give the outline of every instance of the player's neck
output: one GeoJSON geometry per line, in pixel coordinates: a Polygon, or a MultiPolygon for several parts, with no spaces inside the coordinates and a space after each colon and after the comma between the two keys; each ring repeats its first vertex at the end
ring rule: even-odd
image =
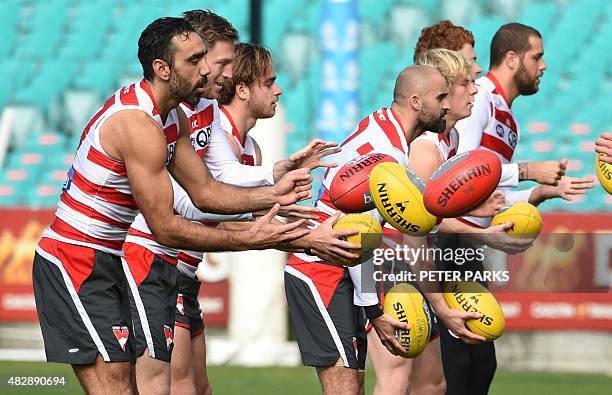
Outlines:
{"type": "Polygon", "coordinates": [[[179,105],[179,101],[170,94],[169,87],[167,83],[163,83],[154,81],[150,81],[145,78],[145,83],[149,86],[162,121],[166,122],[165,121],[170,111],[175,108],[179,105]]]}
{"type": "Polygon", "coordinates": [[[447,114],[446,119],[446,127],[444,132],[443,133],[444,138],[445,138],[447,141],[450,134],[450,132],[453,128],[457,122],[458,120],[451,117],[447,114]]]}
{"type": "Polygon", "coordinates": [[[493,68],[487,73],[492,75],[503,90],[503,94],[507,101],[508,107],[511,107],[513,102],[519,95],[518,89],[515,82],[513,76],[509,70],[504,70],[500,68],[493,68]]]}
{"type": "Polygon", "coordinates": [[[240,136],[243,141],[250,130],[254,127],[257,120],[251,116],[245,104],[233,100],[233,101],[228,104],[224,106],[231,116],[233,120],[236,130],[240,136]]]}
{"type": "Polygon", "coordinates": [[[391,107],[392,111],[398,119],[397,119],[403,131],[406,138],[407,143],[409,144],[417,137],[425,131],[423,130],[417,130],[417,118],[416,114],[405,109],[398,105],[394,102],[391,107]]]}

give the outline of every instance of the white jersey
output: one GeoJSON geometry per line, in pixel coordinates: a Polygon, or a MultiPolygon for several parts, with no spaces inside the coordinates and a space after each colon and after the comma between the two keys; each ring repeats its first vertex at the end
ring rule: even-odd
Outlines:
{"type": "Polygon", "coordinates": [[[161,118],[153,94],[144,79],[138,83],[134,83],[117,90],[90,120],[83,131],[73,164],[68,173],[68,179],[63,188],[53,222],[42,236],[66,243],[87,246],[119,256],[130,225],[138,213],[138,208],[133,198],[125,164],[110,157],[104,150],[100,142],[100,130],[104,123],[114,114],[123,110],[139,110],[144,112],[154,120],[164,134],[166,139],[168,152],[167,161],[171,159],[178,135],[178,116],[175,109],[171,110],[164,123],[161,118]]]}
{"type": "MultiPolygon", "coordinates": [[[[338,163],[338,167],[328,169],[324,177],[319,197],[313,205],[321,210],[319,224],[339,210],[331,203],[329,188],[333,179],[343,165],[359,156],[373,152],[390,155],[400,164],[408,169],[409,165],[408,160],[409,146],[404,132],[396,115],[388,108],[383,108],[374,112],[360,121],[357,127],[341,145],[342,151],[336,155],[330,156],[328,161],[338,163]]],[[[355,291],[354,299],[355,305],[368,306],[378,304],[378,298],[375,292],[365,293],[361,291],[361,277],[360,266],[349,268],[355,291]]],[[[317,275],[305,266],[305,263],[321,261],[319,258],[297,252],[290,257],[288,265],[308,276],[317,275]]],[[[375,208],[367,213],[372,215],[382,223],[383,219],[375,208]]]]}
{"type": "Polygon", "coordinates": [[[256,163],[254,154],[253,158],[249,158],[248,156],[242,157],[245,151],[251,152],[255,152],[252,138],[247,135],[244,141],[240,141],[240,137],[236,130],[234,122],[226,109],[222,107],[221,112],[219,133],[213,133],[208,149],[209,155],[206,155],[204,159],[211,173],[216,180],[230,184],[246,187],[273,185],[275,181],[273,175],[273,165],[253,166],[252,163],[256,163]],[[233,137],[241,153],[239,158],[236,158],[236,153],[234,145],[228,144],[227,132],[233,137]]]}
{"type": "Polygon", "coordinates": [[[449,133],[448,140],[443,137],[445,135],[427,131],[422,134],[416,138],[413,142],[420,141],[428,141],[432,143],[439,151],[442,157],[445,161],[451,158],[456,155],[458,149],[459,139],[459,135],[456,129],[453,127],[449,133]]]}
{"type": "MultiPolygon", "coordinates": [[[[213,156],[221,151],[215,148],[203,156],[206,163],[212,162],[220,166],[220,170],[215,172],[217,176],[224,173],[226,177],[231,177],[232,172],[223,171],[222,166],[233,166],[237,161],[242,164],[241,169],[248,170],[244,166],[250,166],[257,170],[262,170],[257,180],[257,172],[250,172],[248,178],[234,179],[225,180],[226,182],[235,185],[243,185],[246,183],[251,186],[259,186],[268,185],[270,171],[267,167],[266,169],[255,165],[262,160],[258,156],[254,139],[248,134],[242,139],[228,110],[221,106],[220,117],[220,124],[224,133],[224,144],[232,148],[234,155],[230,157],[215,157],[213,156]]],[[[181,250],[178,256],[178,269],[185,274],[191,277],[195,277],[195,271],[205,255],[203,252],[187,250],[181,250]]],[[[214,224],[208,224],[210,227],[214,224]]]]}
{"type": "MultiPolygon", "coordinates": [[[[519,126],[508,104],[505,93],[494,76],[489,72],[486,76],[477,79],[476,84],[478,88],[471,114],[468,118],[458,121],[455,126],[459,133],[460,139],[457,154],[463,153],[476,149],[486,149],[496,153],[502,164],[502,176],[499,184],[500,190],[518,186],[518,165],[512,160],[520,135],[519,126]]],[[[480,227],[490,227],[491,218],[463,217],[462,220],[480,227]]],[[[525,195],[528,199],[530,190],[518,192],[521,198],[506,198],[511,201],[522,200],[525,195]]]]}

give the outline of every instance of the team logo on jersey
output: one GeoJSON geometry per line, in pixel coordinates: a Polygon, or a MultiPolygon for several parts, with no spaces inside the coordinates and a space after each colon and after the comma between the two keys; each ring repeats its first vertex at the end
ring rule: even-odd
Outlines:
{"type": "Polygon", "coordinates": [[[514,149],[516,146],[518,138],[517,134],[513,131],[509,131],[508,136],[508,142],[510,146],[514,149]]]}
{"type": "Polygon", "coordinates": [[[128,326],[112,326],[112,330],[123,351],[125,351],[126,347],[126,345],[129,335],[129,331],[127,327],[128,326]]]}
{"type": "Polygon", "coordinates": [[[67,191],[70,189],[74,175],[74,169],[72,166],[67,173],[67,178],[62,187],[62,190],[67,191]]]}
{"type": "Polygon", "coordinates": [[[167,350],[170,351],[172,347],[173,343],[173,332],[172,328],[167,325],[164,325],[164,334],[166,341],[167,350]]]}
{"type": "Polygon", "coordinates": [[[176,307],[179,312],[181,315],[185,315],[184,309],[183,298],[183,294],[181,294],[179,293],[177,297],[176,307]]]}
{"type": "Polygon", "coordinates": [[[503,138],[505,134],[505,131],[502,125],[498,124],[496,126],[496,131],[497,135],[501,138],[503,138]]]}

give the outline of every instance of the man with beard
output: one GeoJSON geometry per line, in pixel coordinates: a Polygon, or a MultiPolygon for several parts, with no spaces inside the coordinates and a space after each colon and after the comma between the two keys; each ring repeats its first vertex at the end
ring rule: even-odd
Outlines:
{"type": "MultiPolygon", "coordinates": [[[[290,257],[285,269],[285,289],[290,313],[304,364],[316,368],[324,394],[362,394],[366,352],[365,323],[361,315],[361,306],[384,346],[392,353],[405,352],[394,335],[397,329],[407,329],[407,324],[403,324],[382,312],[375,292],[366,292],[361,286],[361,266],[343,268],[308,254],[296,253],[290,257]]],[[[402,71],[396,80],[391,107],[378,109],[360,121],[357,127],[341,145],[342,151],[329,159],[340,166],[362,155],[373,152],[390,155],[400,164],[408,168],[409,143],[426,130],[441,132],[445,130],[445,115],[449,108],[447,83],[444,77],[434,68],[426,66],[410,66],[402,71]]],[[[434,307],[447,321],[447,325],[463,335],[469,336],[464,327],[465,319],[476,318],[477,314],[448,309],[441,295],[435,291],[425,294],[434,307]]],[[[324,178],[320,198],[314,203],[321,211],[319,224],[340,211],[331,202],[329,188],[332,180],[337,173],[340,167],[328,170],[324,178]]],[[[368,213],[382,221],[380,214],[375,209],[368,213]]]]}
{"type": "MultiPolygon", "coordinates": [[[[186,393],[195,390],[199,393],[210,391],[205,368],[205,345],[201,312],[197,298],[199,283],[193,277],[203,253],[189,250],[183,251],[158,243],[144,217],[138,214],[131,226],[124,244],[124,269],[130,288],[130,297],[136,342],[135,349],[138,357],[136,365],[136,379],[138,390],[145,393],[166,392],[172,382],[171,392],[186,393]]],[[[179,107],[187,115],[191,142],[195,152],[208,164],[223,161],[221,170],[237,163],[240,178],[232,179],[219,177],[219,169],[210,169],[214,178],[234,185],[249,186],[269,185],[292,169],[285,165],[280,175],[270,167],[255,171],[237,161],[220,125],[218,104],[215,99],[225,81],[232,76],[232,65],[234,58],[234,43],[238,38],[238,33],[226,19],[209,11],[193,10],[184,14],[209,49],[205,57],[211,70],[203,90],[203,97],[195,104],[184,102],[179,107]]],[[[193,205],[187,192],[172,179],[175,214],[210,227],[220,226],[225,230],[243,231],[251,227],[253,223],[231,224],[225,221],[244,220],[252,216],[222,216],[201,212],[193,205]]],[[[299,152],[298,160],[285,160],[279,162],[290,162],[291,166],[312,168],[319,165],[332,166],[320,162],[321,157],[337,151],[325,149],[336,144],[318,142],[299,152]]],[[[349,244],[338,239],[341,235],[332,235],[331,224],[323,235],[328,239],[335,239],[340,243],[349,244]]],[[[259,248],[258,244],[245,241],[251,250],[259,248]]],[[[283,243],[276,248],[287,248],[287,244],[283,243]]],[[[236,250],[229,245],[222,250],[236,250]]]]}
{"type": "Polygon", "coordinates": [[[189,23],[181,18],[160,18],[145,28],[138,41],[138,56],[143,68],[144,79],[118,90],[92,118],[86,126],[61,196],[53,223],[44,233],[37,247],[33,265],[33,283],[38,314],[48,361],[71,364],[86,393],[106,393],[110,387],[114,393],[133,393],[132,366],[135,360],[131,317],[128,299],[128,285],[121,261],[121,249],[130,224],[139,211],[145,216],[156,239],[170,246],[194,249],[247,249],[246,239],[264,248],[303,236],[309,232],[297,229],[302,224],[279,225],[271,222],[280,205],[289,205],[309,196],[310,177],[306,168],[289,174],[272,187],[241,188],[214,181],[191,146],[186,119],[176,108],[181,101],[198,102],[210,70],[204,58],[207,48],[189,23]],[[186,189],[199,209],[224,214],[242,213],[273,208],[269,215],[257,221],[249,230],[231,232],[203,227],[174,215],[170,174],[186,189]]]}
{"type": "MultiPolygon", "coordinates": [[[[519,137],[519,127],[511,109],[512,102],[519,96],[536,94],[540,79],[546,67],[543,58],[544,51],[540,33],[531,27],[516,23],[511,23],[501,27],[492,39],[490,69],[486,76],[479,78],[476,82],[478,88],[471,116],[457,122],[456,127],[459,133],[459,146],[457,154],[480,148],[488,149],[496,153],[502,162],[502,178],[498,187],[504,193],[507,204],[511,205],[518,201],[527,201],[536,205],[549,198],[561,196],[569,201],[571,195],[586,194],[585,189],[592,188],[592,180],[564,177],[567,160],[524,163],[514,163],[512,159],[519,137]],[[510,190],[523,180],[531,180],[544,184],[524,191],[510,190]]],[[[448,394],[486,394],[496,370],[494,342],[466,342],[441,322],[441,351],[448,394]]],[[[474,248],[474,243],[480,243],[474,232],[479,232],[490,226],[491,217],[466,217],[444,220],[445,234],[454,228],[456,234],[440,235],[438,242],[440,247],[457,249],[474,248]],[[466,231],[465,224],[475,230],[466,231]]],[[[483,271],[483,260],[474,260],[457,267],[454,262],[439,262],[440,270],[464,270],[483,271]]]]}

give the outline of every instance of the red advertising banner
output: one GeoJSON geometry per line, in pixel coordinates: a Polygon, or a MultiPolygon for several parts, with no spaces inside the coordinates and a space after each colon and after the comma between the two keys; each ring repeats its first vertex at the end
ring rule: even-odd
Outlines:
{"type": "MultiPolygon", "coordinates": [[[[544,232],[531,249],[517,256],[503,256],[500,265],[510,273],[510,282],[502,286],[493,286],[493,291],[504,309],[508,329],[525,330],[567,329],[612,330],[612,295],[609,290],[612,273],[612,214],[549,213],[544,215],[544,232]],[[534,289],[534,284],[542,287],[534,289]],[[563,233],[550,235],[550,232],[563,233]]],[[[53,216],[52,210],[10,209],[0,209],[0,321],[33,321],[37,319],[31,282],[31,267],[35,246],[43,229],[47,227],[53,216]]],[[[207,263],[200,298],[205,314],[207,324],[213,326],[227,326],[229,314],[229,283],[227,267],[213,254],[207,263]]]]}
{"type": "Polygon", "coordinates": [[[511,330],[541,330],[552,329],[575,330],[585,329],[594,330],[612,330],[612,294],[610,290],[612,275],[612,214],[547,213],[543,218],[544,222],[543,232],[530,249],[521,254],[513,256],[501,256],[495,260],[495,270],[508,270],[509,282],[495,284],[490,288],[502,306],[506,320],[506,327],[511,330]]]}
{"type": "MultiPolygon", "coordinates": [[[[35,248],[42,232],[52,222],[54,210],[44,210],[0,208],[0,322],[14,322],[37,321],[37,317],[32,286],[32,264],[35,248]]],[[[206,325],[214,326],[227,326],[229,314],[229,279],[221,274],[211,277],[211,281],[202,283],[200,298],[205,314],[206,325]]],[[[211,266],[214,270],[214,262],[210,262],[211,266]]]]}

